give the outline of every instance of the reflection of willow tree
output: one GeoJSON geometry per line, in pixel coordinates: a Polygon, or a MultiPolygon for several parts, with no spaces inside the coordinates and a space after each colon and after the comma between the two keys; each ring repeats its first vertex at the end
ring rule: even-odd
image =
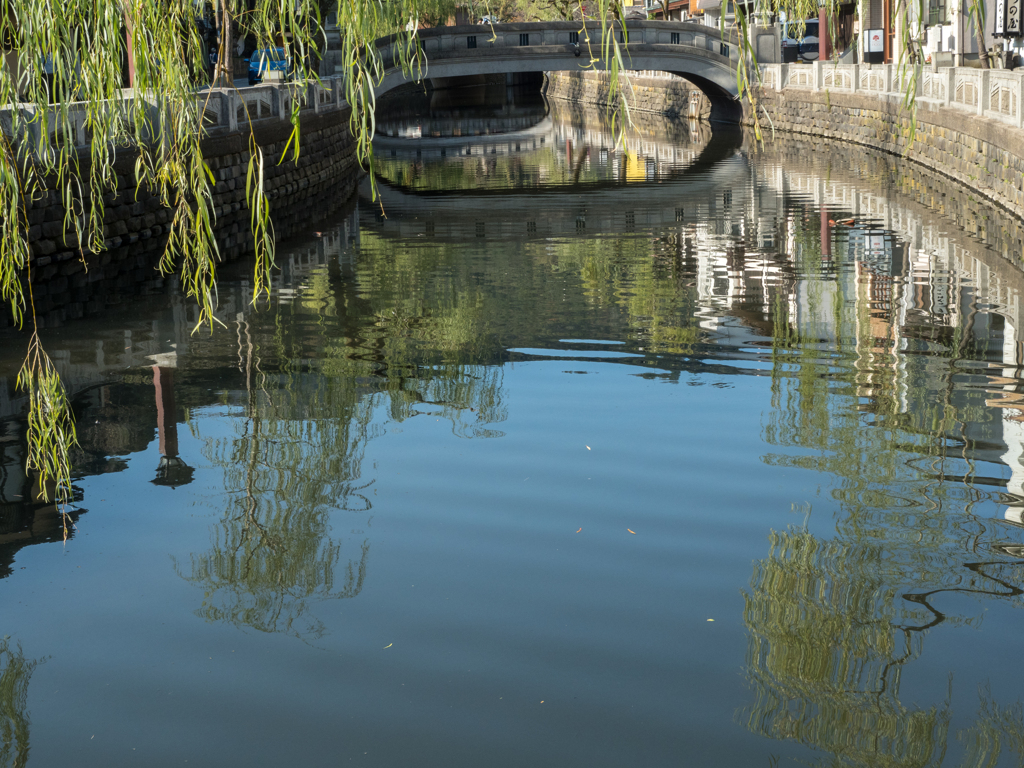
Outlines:
{"type": "Polygon", "coordinates": [[[692,266],[688,262],[685,241],[681,234],[669,234],[652,243],[649,235],[632,235],[594,240],[568,240],[556,246],[558,271],[578,273],[587,303],[596,308],[613,307],[621,311],[634,340],[642,343],[644,349],[652,353],[690,354],[701,338],[696,312],[698,305],[692,266]]]}
{"type": "Polygon", "coordinates": [[[230,504],[221,522],[213,528],[210,552],[192,555],[187,580],[204,587],[204,601],[197,613],[209,621],[225,621],[263,631],[317,637],[323,633],[323,625],[311,612],[312,602],[358,596],[365,578],[369,543],[363,542],[359,556],[342,565],[342,545],[331,536],[331,513],[356,501],[360,511],[370,508],[367,500],[359,494],[360,468],[372,411],[354,386],[336,378],[311,376],[287,369],[271,377],[260,372],[258,350],[247,323],[242,322],[239,331],[248,338],[239,345],[246,381],[244,415],[233,420],[234,436],[206,440],[206,458],[223,469],[230,504]]]}
{"type": "Polygon", "coordinates": [[[487,437],[502,434],[485,426],[504,421],[507,415],[501,389],[502,375],[500,367],[492,365],[501,361],[504,353],[489,319],[495,317],[495,307],[473,278],[473,268],[481,268],[455,256],[450,248],[427,245],[412,249],[364,231],[361,258],[355,269],[354,294],[348,301],[350,311],[359,309],[359,326],[351,328],[343,339],[335,339],[328,346],[324,372],[351,377],[372,376],[379,392],[387,396],[391,419],[399,421],[427,410],[451,421],[457,435],[487,437]]]}
{"type": "Polygon", "coordinates": [[[29,755],[29,720],[27,712],[27,698],[28,686],[32,673],[39,662],[27,660],[20,647],[12,647],[9,638],[0,642],[0,766],[11,766],[19,768],[27,764],[29,755]]]}
{"type": "MultiPolygon", "coordinates": [[[[908,708],[898,699],[902,667],[922,654],[923,636],[932,622],[922,622],[917,612],[900,608],[912,566],[879,542],[823,541],[803,530],[771,533],[769,557],[756,563],[750,589],[745,595],[744,619],[750,634],[746,662],[756,699],[741,715],[750,730],[767,738],[791,740],[830,754],[827,764],[854,766],[923,766],[940,764],[949,747],[950,701],[926,708],[908,708]]],[[[1001,752],[1011,751],[1024,758],[1024,724],[1019,703],[1003,708],[983,695],[979,714],[972,726],[957,735],[965,750],[961,765],[965,768],[996,766],[1001,752]]],[[[987,564],[987,569],[1003,571],[986,593],[1007,597],[999,582],[1024,580],[1024,566],[987,564]]]]}
{"type": "Polygon", "coordinates": [[[838,764],[860,766],[920,766],[936,764],[944,752],[949,724],[948,705],[921,710],[906,709],[898,699],[901,665],[920,654],[920,635],[894,628],[900,589],[887,581],[886,554],[879,546],[854,547],[842,542],[822,542],[806,532],[772,533],[770,556],[757,564],[743,614],[749,631],[747,667],[757,698],[744,717],[751,731],[772,738],[793,740],[833,754],[838,764]]]}
{"type": "Polygon", "coordinates": [[[1024,764],[1024,708],[1019,701],[1009,707],[1001,707],[993,701],[987,690],[982,692],[979,716],[973,725],[957,735],[965,747],[964,768],[995,768],[1004,753],[1011,752],[1017,756],[1016,764],[1024,764]]]}
{"type": "MultiPolygon", "coordinates": [[[[893,309],[901,304],[902,281],[857,266],[857,278],[824,290],[820,281],[804,294],[804,316],[818,319],[796,328],[788,305],[796,291],[778,294],[774,307],[772,410],[765,416],[764,440],[781,449],[763,458],[772,465],[810,469],[832,479],[832,496],[838,504],[835,539],[825,541],[803,530],[772,534],[769,556],[756,564],[744,611],[749,632],[748,671],[757,699],[744,716],[749,728],[768,737],[793,740],[830,753],[834,764],[911,766],[939,764],[948,746],[949,702],[923,709],[907,709],[899,700],[901,668],[922,654],[924,634],[940,622],[977,623],[981,616],[946,615],[936,608],[935,596],[946,591],[1008,601],[1021,609],[1024,564],[1010,559],[978,557],[1012,534],[998,523],[972,514],[972,506],[982,495],[972,484],[974,440],[965,433],[965,424],[983,431],[995,418],[983,402],[984,393],[953,385],[957,364],[971,349],[969,328],[950,329],[943,349],[934,334],[927,340],[901,338],[893,309]]],[[[983,765],[999,732],[1007,744],[1019,733],[1006,713],[991,703],[963,739],[979,760],[964,765],[983,765]]],[[[812,265],[797,263],[798,274],[807,274],[812,265]]]]}
{"type": "MultiPolygon", "coordinates": [[[[358,552],[346,553],[341,541],[332,537],[332,522],[343,512],[367,512],[371,506],[360,474],[367,441],[382,430],[375,422],[385,410],[397,422],[427,410],[451,420],[456,434],[472,438],[500,435],[485,425],[504,420],[500,369],[479,364],[493,345],[480,328],[480,294],[450,287],[457,283],[416,277],[430,267],[431,253],[421,253],[411,264],[403,253],[374,253],[372,248],[357,270],[356,280],[339,280],[327,268],[308,274],[296,301],[237,323],[238,360],[245,381],[241,413],[231,420],[233,435],[205,440],[204,456],[222,470],[230,504],[212,533],[210,551],[192,555],[183,577],[204,589],[204,601],[197,613],[209,621],[227,621],[239,626],[316,638],[326,630],[313,613],[314,603],[358,596],[365,581],[369,544],[364,540],[358,552]]],[[[203,352],[194,350],[196,365],[203,352]]]]}

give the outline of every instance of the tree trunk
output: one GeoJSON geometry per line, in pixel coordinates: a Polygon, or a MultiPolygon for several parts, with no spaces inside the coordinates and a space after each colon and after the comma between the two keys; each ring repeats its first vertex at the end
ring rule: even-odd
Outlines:
{"type": "Polygon", "coordinates": [[[232,47],[232,16],[230,10],[230,0],[220,0],[220,25],[219,48],[217,56],[217,67],[215,72],[214,87],[234,87],[232,47]]]}
{"type": "Polygon", "coordinates": [[[982,69],[990,69],[989,58],[985,43],[984,32],[980,26],[976,26],[976,37],[979,50],[979,59],[982,69]]]}
{"type": "Polygon", "coordinates": [[[985,40],[984,28],[985,24],[984,12],[982,4],[985,0],[971,0],[971,14],[974,24],[976,40],[979,52],[979,60],[980,64],[983,69],[989,69],[990,65],[985,40]]]}

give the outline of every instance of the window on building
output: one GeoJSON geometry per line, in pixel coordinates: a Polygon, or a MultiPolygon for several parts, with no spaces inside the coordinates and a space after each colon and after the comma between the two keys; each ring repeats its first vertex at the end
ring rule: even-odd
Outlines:
{"type": "Polygon", "coordinates": [[[939,25],[946,23],[946,4],[945,0],[929,0],[928,5],[928,25],[939,25]]]}

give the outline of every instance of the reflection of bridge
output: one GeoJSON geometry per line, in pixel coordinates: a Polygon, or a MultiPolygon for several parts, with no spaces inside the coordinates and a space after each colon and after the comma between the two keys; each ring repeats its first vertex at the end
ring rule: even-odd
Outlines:
{"type": "MultiPolygon", "coordinates": [[[[447,162],[489,163],[493,155],[526,155],[537,150],[548,150],[559,167],[589,165],[601,178],[518,188],[482,188],[418,190],[380,178],[376,187],[387,218],[379,217],[373,229],[386,237],[413,237],[426,233],[439,240],[473,240],[483,237],[518,239],[603,232],[625,232],[676,223],[693,218],[723,189],[731,190],[739,210],[749,182],[749,161],[739,153],[739,137],[728,132],[712,134],[708,140],[688,146],[636,136],[626,148],[633,156],[617,151],[612,133],[548,119],[534,129],[501,136],[412,141],[374,139],[377,155],[445,157],[447,162]]],[[[364,181],[360,192],[370,200],[368,182],[364,181]]],[[[375,203],[364,208],[368,212],[378,207],[375,203]]]]}
{"type": "Polygon", "coordinates": [[[554,131],[554,126],[550,115],[539,118],[502,118],[499,122],[502,127],[512,128],[506,132],[475,135],[440,137],[393,137],[379,131],[373,140],[375,155],[386,157],[416,158],[433,156],[437,157],[504,154],[512,154],[526,147],[533,149],[544,145],[554,131]],[[520,120],[527,126],[517,130],[520,120]]]}
{"type": "MultiPolygon", "coordinates": [[[[602,54],[601,25],[597,22],[545,22],[541,23],[443,27],[421,30],[417,34],[428,64],[411,79],[502,73],[548,71],[578,71],[586,65],[596,69],[610,69],[602,54]]],[[[626,23],[625,32],[619,23],[609,30],[622,45],[623,67],[632,70],[656,70],[674,73],[692,82],[707,94],[712,106],[711,121],[738,123],[742,112],[739,102],[736,70],[741,60],[735,38],[723,35],[715,28],[689,23],[639,21],[626,23]]],[[[379,95],[410,80],[393,62],[394,38],[385,38],[377,42],[388,68],[377,90],[379,95]]],[[[765,44],[765,52],[774,50],[770,44],[765,44]]]]}
{"type": "MultiPolygon", "coordinates": [[[[506,118],[496,122],[506,131],[492,134],[416,138],[393,137],[379,132],[372,141],[377,157],[389,158],[425,159],[433,157],[457,157],[513,155],[569,141],[580,147],[589,147],[607,152],[619,147],[626,151],[680,165],[694,163],[711,142],[710,128],[704,123],[690,121],[678,132],[683,140],[672,141],[644,137],[642,132],[631,131],[618,141],[603,123],[576,122],[564,107],[553,105],[552,112],[525,128],[516,130],[517,122],[506,118]]],[[[721,141],[716,147],[728,146],[721,141]]]]}

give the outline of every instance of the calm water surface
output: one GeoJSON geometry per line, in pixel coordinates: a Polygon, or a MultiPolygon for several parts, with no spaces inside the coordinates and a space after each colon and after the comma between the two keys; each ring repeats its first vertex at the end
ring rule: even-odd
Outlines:
{"type": "Polygon", "coordinates": [[[408,113],[378,142],[380,207],[365,184],[343,218],[311,224],[308,238],[281,245],[275,299],[257,308],[246,303],[245,267],[225,269],[220,316],[226,327],[190,337],[196,311],[174,290],[115,306],[105,317],[47,331],[46,342],[71,388],[79,423],[74,531],[65,545],[54,509],[33,503],[23,464],[23,403],[12,384],[25,339],[9,335],[0,340],[0,764],[41,766],[777,766],[1017,766],[1024,748],[1020,652],[1024,619],[1024,391],[1021,387],[1023,274],[1003,256],[1020,257],[1019,225],[994,213],[978,236],[966,234],[951,198],[938,202],[876,155],[781,140],[759,152],[742,136],[647,123],[618,151],[597,116],[531,106],[514,114],[511,135],[448,128],[418,140],[408,113]]]}

